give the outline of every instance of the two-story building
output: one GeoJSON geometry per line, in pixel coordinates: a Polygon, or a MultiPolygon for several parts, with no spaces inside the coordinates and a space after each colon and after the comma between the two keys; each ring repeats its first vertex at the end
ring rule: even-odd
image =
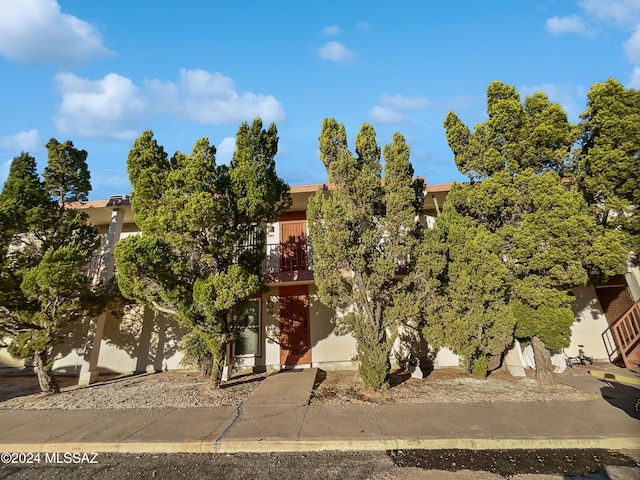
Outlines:
{"type": "MultiPolygon", "coordinates": [[[[356,342],[352,335],[341,328],[336,313],[320,302],[314,279],[312,243],[309,238],[306,210],[309,197],[320,188],[329,189],[324,185],[304,185],[291,187],[292,206],[267,228],[267,248],[263,269],[269,290],[250,301],[250,324],[232,348],[233,368],[273,369],[308,366],[330,369],[357,368],[356,342]]],[[[90,383],[101,373],[120,373],[182,369],[178,343],[186,332],[174,320],[139,304],[126,309],[124,316],[109,312],[69,333],[68,341],[58,349],[54,372],[80,374],[80,383],[90,383]]],[[[640,296],[640,276],[636,268],[601,288],[581,287],[575,289],[576,299],[573,305],[576,320],[572,328],[572,344],[565,352],[575,356],[580,343],[589,355],[602,360],[615,356],[616,340],[609,326],[631,312],[631,326],[640,324],[640,317],[636,313],[640,296]]],[[[74,206],[88,213],[90,222],[97,227],[103,237],[103,247],[94,256],[88,271],[95,281],[105,281],[115,273],[113,250],[117,241],[129,235],[139,234],[127,196],[114,196],[110,200],[85,202],[74,206]]],[[[434,353],[425,342],[417,338],[409,351],[394,349],[394,354],[400,359],[409,353],[429,360],[435,368],[459,365],[459,357],[446,348],[434,353]]],[[[427,227],[432,226],[450,188],[449,184],[427,185],[422,220],[427,227]]],[[[517,372],[526,361],[518,347],[507,356],[506,363],[517,372]]],[[[12,363],[3,353],[1,360],[5,365],[12,363]]],[[[640,333],[631,331],[636,343],[640,333]]]]}

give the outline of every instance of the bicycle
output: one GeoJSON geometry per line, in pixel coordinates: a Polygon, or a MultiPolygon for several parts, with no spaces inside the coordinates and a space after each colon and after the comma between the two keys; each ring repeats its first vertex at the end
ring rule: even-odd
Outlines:
{"type": "Polygon", "coordinates": [[[566,355],[563,349],[563,353],[565,357],[567,366],[568,367],[573,369],[577,365],[588,366],[586,365],[594,366],[594,361],[592,357],[585,355],[583,348],[584,348],[584,345],[578,345],[579,348],[577,356],[573,357],[566,355]]]}

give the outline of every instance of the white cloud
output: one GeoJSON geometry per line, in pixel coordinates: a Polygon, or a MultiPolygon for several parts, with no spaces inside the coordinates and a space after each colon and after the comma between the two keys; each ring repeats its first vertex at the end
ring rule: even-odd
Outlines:
{"type": "Polygon", "coordinates": [[[33,129],[26,131],[22,131],[15,134],[7,135],[0,135],[0,150],[16,153],[17,156],[20,152],[33,152],[42,149],[43,143],[37,129],[33,129]]]}
{"type": "Polygon", "coordinates": [[[633,25],[640,21],[640,2],[637,0],[582,0],[579,4],[587,16],[596,18],[598,20],[607,23],[612,23],[620,27],[633,25]]]}
{"type": "Polygon", "coordinates": [[[623,45],[625,51],[630,61],[635,64],[640,64],[640,23],[636,26],[635,30],[631,36],[623,45]]]}
{"type": "Polygon", "coordinates": [[[139,89],[130,79],[111,72],[99,80],[89,80],[81,78],[71,73],[65,72],[56,75],[55,80],[62,95],[62,100],[54,117],[54,124],[60,133],[90,138],[99,138],[124,141],[128,141],[136,137],[139,133],[137,126],[140,116],[146,112],[147,104],[139,89]]]}
{"type": "Polygon", "coordinates": [[[640,89],[640,67],[635,67],[631,77],[630,82],[628,86],[629,88],[640,89]]]}
{"type": "Polygon", "coordinates": [[[147,82],[146,86],[155,106],[159,111],[173,114],[185,121],[206,124],[220,124],[247,121],[259,116],[266,123],[285,120],[286,116],[282,104],[273,96],[249,92],[237,93],[232,79],[217,72],[213,73],[203,70],[189,70],[181,69],[180,74],[180,79],[178,83],[155,80],[147,82]]]}
{"type": "Polygon", "coordinates": [[[0,55],[12,60],[29,63],[50,63],[66,67],[82,65],[97,57],[103,57],[113,54],[104,45],[100,33],[90,24],[72,15],[61,12],[60,6],[56,0],[2,0],[0,4],[0,55]]]}
{"type": "Polygon", "coordinates": [[[431,107],[431,103],[427,98],[420,96],[408,97],[401,95],[390,96],[386,94],[382,94],[380,98],[380,102],[382,106],[402,111],[423,110],[431,107]]]}
{"type": "Polygon", "coordinates": [[[368,118],[373,122],[385,124],[399,124],[407,122],[407,118],[400,112],[392,108],[376,105],[369,111],[368,118]]]}
{"type": "Polygon", "coordinates": [[[340,28],[336,25],[329,25],[331,26],[326,26],[322,29],[322,33],[326,35],[338,35],[340,32],[340,28]]]}
{"type": "Polygon", "coordinates": [[[426,98],[421,96],[408,97],[399,94],[393,95],[382,94],[379,101],[379,105],[374,106],[368,113],[368,118],[373,122],[385,124],[395,124],[408,123],[408,118],[402,113],[412,111],[425,110],[433,107],[432,102],[426,98]]]}
{"type": "MultiPolygon", "coordinates": [[[[612,27],[624,31],[634,30],[632,34],[622,45],[625,52],[631,63],[636,65],[640,64],[640,0],[582,0],[578,2],[582,16],[574,15],[563,17],[552,17],[547,20],[546,29],[555,34],[565,33],[594,34],[599,30],[612,27]]],[[[631,81],[632,85],[637,82],[635,69],[631,81]]]]}
{"type": "Polygon", "coordinates": [[[111,72],[99,80],[83,79],[71,73],[59,73],[55,78],[62,96],[62,100],[54,116],[54,124],[61,133],[84,137],[126,141],[134,139],[139,133],[144,117],[155,115],[171,115],[182,121],[212,125],[248,121],[260,116],[265,123],[284,120],[286,116],[282,104],[271,95],[256,94],[251,92],[237,93],[232,79],[219,73],[212,73],[202,70],[180,70],[180,79],[177,83],[155,79],[144,82],[142,86],[137,86],[128,78],[111,72]]]}
{"type": "Polygon", "coordinates": [[[350,50],[344,45],[338,42],[330,41],[320,48],[318,52],[319,56],[324,60],[330,60],[340,64],[346,63],[354,59],[354,53],[350,50]]]}
{"type": "Polygon", "coordinates": [[[582,18],[576,15],[572,15],[570,16],[561,17],[555,16],[547,19],[546,25],[546,29],[553,34],[574,33],[587,34],[589,31],[585,22],[582,18]]]}
{"type": "Polygon", "coordinates": [[[236,141],[235,137],[225,137],[216,148],[217,149],[216,156],[216,160],[218,164],[222,164],[229,165],[234,153],[236,141]]]}

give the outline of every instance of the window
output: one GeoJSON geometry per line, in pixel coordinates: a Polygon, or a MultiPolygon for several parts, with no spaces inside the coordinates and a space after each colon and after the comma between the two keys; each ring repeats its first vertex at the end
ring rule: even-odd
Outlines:
{"type": "Polygon", "coordinates": [[[259,355],[260,327],[260,298],[251,298],[244,313],[248,316],[248,322],[247,326],[240,336],[239,336],[234,345],[234,356],[255,356],[259,355]]]}

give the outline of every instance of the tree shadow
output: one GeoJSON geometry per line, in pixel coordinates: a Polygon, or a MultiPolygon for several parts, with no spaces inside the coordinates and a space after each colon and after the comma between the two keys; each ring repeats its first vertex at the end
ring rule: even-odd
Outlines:
{"type": "Polygon", "coordinates": [[[411,378],[411,374],[405,369],[397,369],[390,372],[387,378],[389,386],[389,388],[394,388],[400,385],[405,382],[411,378]]]}
{"type": "MultiPolygon", "coordinates": [[[[4,373],[0,377],[0,403],[14,398],[40,394],[44,396],[50,395],[42,392],[39,385],[38,379],[31,368],[27,368],[4,373]]],[[[58,372],[54,375],[60,387],[63,391],[68,388],[76,389],[79,388],[87,388],[124,379],[130,378],[134,375],[122,375],[116,372],[101,374],[97,382],[88,386],[77,386],[77,376],[72,373],[60,373],[58,372]]]]}
{"type": "MultiPolygon", "coordinates": [[[[177,353],[179,339],[185,334],[186,330],[180,327],[175,320],[158,313],[142,305],[132,304],[124,307],[122,311],[107,311],[101,350],[102,357],[105,344],[116,348],[124,353],[131,361],[121,360],[132,366],[121,370],[141,373],[152,371],[158,372],[165,370],[167,361],[177,353]]],[[[52,355],[58,359],[63,359],[75,352],[79,361],[74,365],[54,365],[54,372],[60,374],[79,375],[82,365],[82,360],[93,339],[91,328],[95,328],[95,318],[67,326],[63,334],[64,342],[54,348],[52,355]]],[[[115,372],[100,365],[99,369],[101,373],[109,374],[115,372]]]]}
{"type": "Polygon", "coordinates": [[[254,383],[258,382],[262,382],[266,377],[266,371],[260,373],[265,373],[265,375],[257,376],[256,377],[256,373],[250,373],[237,375],[230,378],[229,380],[222,383],[219,388],[224,389],[232,387],[241,385],[254,383]]]}
{"type": "Polygon", "coordinates": [[[640,402],[640,388],[628,385],[626,385],[613,381],[598,379],[605,384],[605,385],[600,388],[601,394],[603,399],[613,406],[623,411],[632,418],[640,420],[640,412],[635,408],[640,402]]]}

